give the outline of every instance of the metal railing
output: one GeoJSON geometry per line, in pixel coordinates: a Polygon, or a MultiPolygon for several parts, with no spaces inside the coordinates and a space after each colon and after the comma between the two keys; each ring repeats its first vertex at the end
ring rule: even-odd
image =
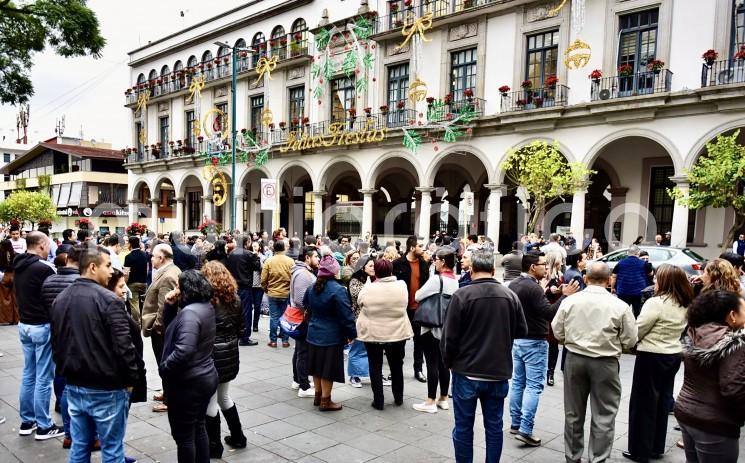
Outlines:
{"type": "Polygon", "coordinates": [[[568,101],[569,87],[562,85],[557,85],[553,87],[549,87],[530,89],[526,89],[501,94],[500,111],[503,112],[520,111],[542,108],[548,108],[566,105],[568,101]]]}
{"type": "Polygon", "coordinates": [[[411,22],[415,18],[421,17],[428,13],[432,13],[433,18],[438,18],[457,13],[492,4],[503,2],[505,0],[412,0],[411,5],[407,7],[403,0],[392,0],[385,3],[385,15],[378,17],[375,21],[374,33],[381,33],[394,30],[403,26],[405,21],[411,22]]]}
{"type": "Polygon", "coordinates": [[[475,112],[478,118],[479,117],[483,116],[485,107],[486,100],[479,98],[471,97],[445,103],[445,111],[432,111],[431,106],[428,109],[427,115],[430,122],[442,122],[451,120],[459,114],[463,108],[469,108],[475,112]]]}
{"type": "Polygon", "coordinates": [[[715,61],[710,64],[706,63],[702,64],[701,86],[704,87],[733,84],[745,82],[745,60],[740,59],[715,61]]]}
{"type": "Polygon", "coordinates": [[[591,84],[591,100],[594,101],[630,97],[660,93],[670,92],[673,73],[666,69],[657,72],[653,71],[648,71],[625,75],[621,75],[598,79],[594,79],[591,84]]]}

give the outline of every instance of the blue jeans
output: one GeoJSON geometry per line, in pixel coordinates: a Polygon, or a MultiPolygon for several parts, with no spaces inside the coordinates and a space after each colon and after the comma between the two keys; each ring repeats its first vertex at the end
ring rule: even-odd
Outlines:
{"type": "Polygon", "coordinates": [[[480,401],[485,431],[486,463],[498,463],[501,457],[503,442],[503,420],[504,402],[509,390],[508,381],[484,381],[472,380],[452,370],[452,390],[455,425],[452,434],[456,463],[471,463],[473,459],[473,430],[477,401],[480,401]]]}
{"type": "Polygon", "coordinates": [[[22,422],[27,423],[36,422],[39,429],[48,429],[53,423],[49,412],[51,393],[55,367],[52,359],[51,336],[50,324],[34,325],[19,323],[18,327],[24,358],[24,366],[19,400],[20,404],[20,417],[22,422]]]}
{"type": "Polygon", "coordinates": [[[261,314],[261,306],[263,298],[264,292],[262,288],[252,287],[253,321],[253,328],[258,329],[258,326],[261,314]]]}
{"type": "Polygon", "coordinates": [[[348,354],[347,374],[351,377],[369,377],[369,367],[367,353],[364,343],[358,340],[356,340],[351,343],[348,354]]]}
{"type": "Polygon", "coordinates": [[[279,321],[280,318],[283,314],[289,302],[288,298],[280,298],[268,297],[269,304],[270,324],[270,334],[269,332],[270,341],[276,343],[278,338],[278,331],[284,343],[289,342],[289,337],[280,326],[279,321]]]}
{"type": "Polygon", "coordinates": [[[528,435],[532,435],[535,417],[537,410],[540,396],[544,388],[546,379],[548,359],[548,344],[547,340],[517,339],[513,341],[513,365],[512,388],[510,403],[511,426],[515,428],[519,427],[519,432],[528,435]]]}
{"type": "Polygon", "coordinates": [[[253,293],[251,288],[239,288],[238,292],[240,300],[242,315],[244,322],[244,329],[240,340],[246,341],[250,340],[252,325],[253,301],[253,293]]]}
{"type": "Polygon", "coordinates": [[[129,394],[125,389],[111,390],[98,390],[67,384],[65,389],[71,421],[72,445],[69,456],[69,463],[90,462],[91,449],[96,432],[101,443],[101,461],[106,463],[111,462],[122,462],[124,458],[124,447],[123,442],[126,430],[129,402],[129,394]]]}

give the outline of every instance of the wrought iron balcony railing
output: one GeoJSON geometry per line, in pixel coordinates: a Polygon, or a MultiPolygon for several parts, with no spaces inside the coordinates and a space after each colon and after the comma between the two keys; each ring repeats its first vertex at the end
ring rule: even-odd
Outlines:
{"type": "Polygon", "coordinates": [[[673,73],[666,69],[664,69],[656,72],[652,71],[639,72],[634,74],[613,76],[599,79],[594,79],[591,85],[591,100],[594,101],[654,94],[661,93],[670,92],[673,73]]]}
{"type": "Polygon", "coordinates": [[[476,113],[477,117],[483,116],[485,107],[486,100],[480,98],[470,97],[463,97],[462,99],[448,102],[445,103],[445,111],[433,111],[431,105],[428,109],[428,120],[431,122],[442,122],[450,120],[456,117],[461,112],[463,108],[469,108],[476,113]]]}
{"type": "Polygon", "coordinates": [[[501,94],[500,111],[502,112],[521,111],[542,108],[548,108],[561,106],[565,106],[568,101],[569,87],[562,85],[557,85],[553,87],[549,87],[530,89],[525,89],[518,91],[514,91],[501,94]]]}
{"type": "Polygon", "coordinates": [[[407,6],[403,0],[392,0],[385,3],[387,10],[385,11],[386,15],[378,17],[375,22],[374,33],[381,33],[391,31],[403,26],[406,21],[410,22],[414,18],[421,17],[431,12],[434,19],[492,4],[499,3],[504,0],[411,0],[410,6],[407,6]]]}
{"type": "Polygon", "coordinates": [[[729,60],[714,61],[710,64],[706,63],[702,64],[701,86],[704,87],[733,84],[741,83],[745,82],[745,59],[733,59],[729,60]]]}

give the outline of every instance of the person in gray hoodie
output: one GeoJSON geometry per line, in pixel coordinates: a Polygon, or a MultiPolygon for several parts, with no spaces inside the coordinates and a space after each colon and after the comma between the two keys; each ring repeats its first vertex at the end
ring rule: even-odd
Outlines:
{"type": "MultiPolygon", "coordinates": [[[[316,280],[314,272],[318,269],[319,261],[319,255],[315,246],[305,246],[302,251],[297,260],[291,270],[290,293],[290,306],[304,310],[303,301],[306,290],[314,284],[316,280]]],[[[298,397],[315,397],[316,392],[308,380],[308,345],[305,338],[307,327],[305,327],[303,334],[295,339],[295,347],[292,360],[293,372],[292,389],[298,389],[298,397]]]]}

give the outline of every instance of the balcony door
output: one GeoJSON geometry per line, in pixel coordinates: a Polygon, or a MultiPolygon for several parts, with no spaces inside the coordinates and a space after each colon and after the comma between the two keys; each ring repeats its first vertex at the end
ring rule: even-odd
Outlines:
{"type": "Polygon", "coordinates": [[[393,127],[407,124],[407,116],[405,111],[398,111],[398,103],[404,101],[404,107],[408,98],[409,74],[409,62],[388,67],[388,94],[387,103],[389,110],[387,123],[393,127]]]}
{"type": "Polygon", "coordinates": [[[659,10],[657,8],[619,16],[619,36],[618,67],[629,65],[634,74],[627,76],[619,76],[619,96],[629,96],[637,94],[644,94],[653,93],[656,74],[647,71],[646,65],[656,58],[659,10]]]}
{"type": "Polygon", "coordinates": [[[457,102],[464,99],[464,90],[467,89],[475,90],[476,84],[477,56],[477,48],[473,48],[451,53],[451,91],[453,100],[457,102]]]}
{"type": "Polygon", "coordinates": [[[355,83],[354,78],[341,77],[331,81],[331,118],[332,122],[341,122],[347,119],[349,115],[349,110],[355,106],[355,83]]]}

